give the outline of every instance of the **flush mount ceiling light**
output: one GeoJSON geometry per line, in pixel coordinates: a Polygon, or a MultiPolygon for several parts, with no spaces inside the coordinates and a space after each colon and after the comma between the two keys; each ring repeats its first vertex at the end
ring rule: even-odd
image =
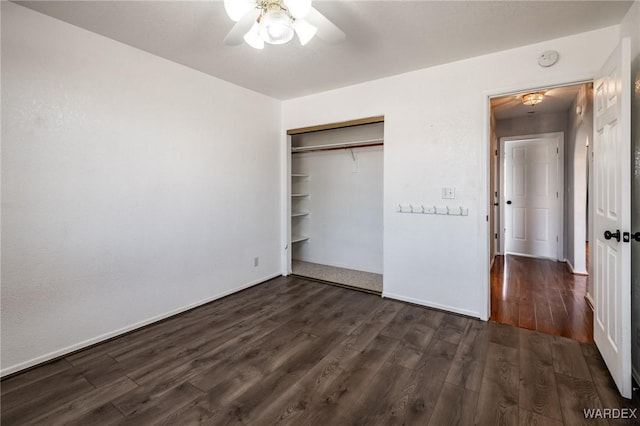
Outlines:
{"type": "Polygon", "coordinates": [[[541,93],[529,93],[522,96],[522,103],[525,105],[530,106],[534,106],[538,104],[543,101],[544,97],[545,96],[541,93]]]}
{"type": "Polygon", "coordinates": [[[277,45],[288,43],[296,33],[300,42],[304,47],[317,33],[320,38],[331,43],[337,43],[345,39],[345,34],[323,15],[311,6],[311,0],[224,0],[225,9],[229,17],[236,23],[225,39],[225,44],[235,46],[244,42],[257,49],[264,49],[264,43],[277,45]]]}

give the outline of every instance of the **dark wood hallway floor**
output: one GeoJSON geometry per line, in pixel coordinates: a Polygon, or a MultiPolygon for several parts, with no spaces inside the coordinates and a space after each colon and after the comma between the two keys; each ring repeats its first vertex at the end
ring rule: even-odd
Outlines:
{"type": "Polygon", "coordinates": [[[594,345],[498,323],[482,321],[407,304],[364,293],[290,277],[281,277],[145,328],[1,381],[1,425],[104,425],[111,424],[156,425],[228,424],[345,425],[566,425],[584,424],[583,409],[629,407],[633,402],[620,399],[594,345]]]}
{"type": "Polygon", "coordinates": [[[585,342],[593,342],[593,312],[585,300],[587,289],[587,276],[571,274],[565,263],[542,259],[538,259],[512,255],[497,256],[491,271],[491,320],[502,323],[539,331],[544,333],[571,338],[585,342]]]}

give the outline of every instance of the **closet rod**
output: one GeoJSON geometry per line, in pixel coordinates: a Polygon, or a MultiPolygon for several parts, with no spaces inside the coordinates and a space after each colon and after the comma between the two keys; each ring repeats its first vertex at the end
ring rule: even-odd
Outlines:
{"type": "Polygon", "coordinates": [[[384,145],[383,139],[374,139],[370,140],[360,141],[355,142],[341,143],[318,145],[303,147],[291,147],[292,154],[303,152],[324,151],[331,150],[356,148],[365,147],[380,146],[384,145]]]}

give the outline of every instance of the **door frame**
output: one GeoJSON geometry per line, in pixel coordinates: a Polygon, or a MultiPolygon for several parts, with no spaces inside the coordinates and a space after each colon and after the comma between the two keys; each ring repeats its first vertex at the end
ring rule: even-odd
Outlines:
{"type": "MultiPolygon", "coordinates": [[[[482,146],[482,154],[481,163],[483,180],[482,185],[483,190],[482,197],[485,201],[485,215],[479,215],[479,229],[483,230],[485,244],[481,259],[487,269],[481,280],[481,293],[485,301],[481,305],[480,318],[485,321],[489,320],[491,309],[491,291],[490,274],[494,255],[491,251],[491,238],[492,238],[490,222],[494,220],[493,211],[493,189],[488,187],[491,181],[490,176],[491,169],[490,164],[494,155],[491,149],[491,98],[513,95],[525,92],[533,92],[550,87],[558,87],[590,83],[594,81],[596,70],[591,73],[579,72],[568,76],[563,80],[546,80],[542,79],[533,81],[529,84],[522,83],[485,90],[480,99],[483,113],[482,146]]],[[[589,229],[589,239],[591,236],[591,229],[589,229]]]]}
{"type": "Polygon", "coordinates": [[[517,141],[538,138],[560,138],[560,142],[558,148],[558,156],[556,165],[557,171],[556,187],[559,194],[563,194],[562,198],[558,195],[554,208],[556,218],[558,225],[558,231],[556,249],[556,256],[552,260],[564,261],[564,234],[566,226],[564,211],[564,154],[565,132],[553,132],[547,133],[501,137],[498,142],[498,151],[500,184],[498,194],[500,228],[498,233],[499,237],[498,245],[499,249],[499,254],[505,255],[505,206],[504,191],[505,187],[504,183],[505,163],[504,151],[506,142],[517,141]]]}

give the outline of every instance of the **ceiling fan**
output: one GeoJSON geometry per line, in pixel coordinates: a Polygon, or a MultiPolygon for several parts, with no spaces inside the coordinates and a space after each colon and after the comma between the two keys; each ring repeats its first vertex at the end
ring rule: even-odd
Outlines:
{"type": "Polygon", "coordinates": [[[225,44],[235,46],[244,42],[257,49],[263,49],[265,42],[271,44],[283,44],[289,42],[296,33],[302,46],[306,44],[317,34],[320,38],[330,43],[338,43],[345,39],[345,33],[312,6],[310,0],[224,0],[225,9],[230,18],[236,23],[225,39],[225,44]]]}

